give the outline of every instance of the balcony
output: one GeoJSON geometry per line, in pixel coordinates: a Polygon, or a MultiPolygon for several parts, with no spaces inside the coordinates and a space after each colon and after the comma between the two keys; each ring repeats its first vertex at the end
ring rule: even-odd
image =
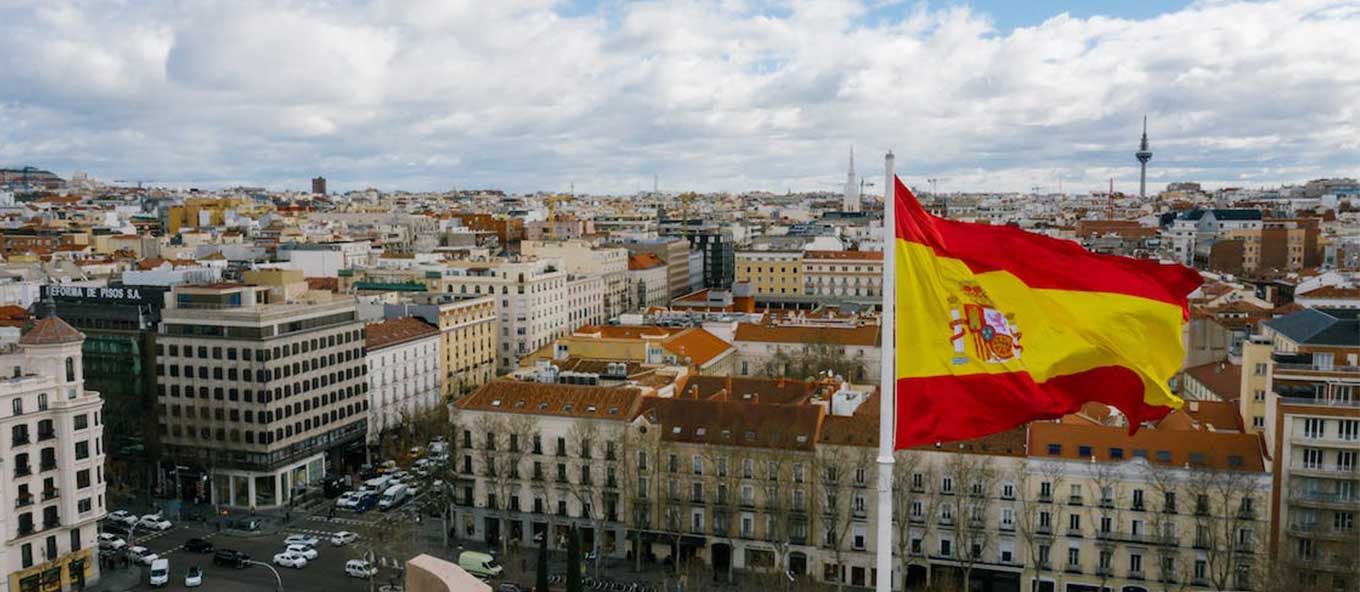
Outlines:
{"type": "Polygon", "coordinates": [[[62,526],[59,517],[54,516],[52,517],[48,517],[44,519],[43,524],[44,529],[55,528],[62,526]]]}
{"type": "Polygon", "coordinates": [[[1052,527],[1047,525],[1039,525],[1035,530],[1036,534],[1043,535],[1052,535],[1053,531],[1052,527]]]}
{"type": "Polygon", "coordinates": [[[1037,501],[1041,503],[1052,503],[1053,499],[1052,495],[1049,493],[1040,493],[1037,497],[1037,501]]]}
{"type": "Polygon", "coordinates": [[[21,495],[16,498],[16,502],[15,507],[20,508],[32,505],[34,502],[34,498],[30,493],[25,495],[21,495]]]}
{"type": "Polygon", "coordinates": [[[1001,532],[1015,532],[1015,527],[1014,523],[1001,523],[998,528],[1001,532]]]}
{"type": "Polygon", "coordinates": [[[14,474],[15,478],[18,478],[28,476],[32,474],[32,470],[31,465],[16,465],[14,470],[14,474]]]}
{"type": "Polygon", "coordinates": [[[1106,566],[1102,567],[1097,567],[1094,571],[1095,575],[1103,577],[1113,577],[1113,568],[1106,566]]]}
{"type": "Polygon", "coordinates": [[[17,534],[20,536],[24,536],[32,534],[36,532],[34,526],[31,522],[27,523],[23,523],[21,522],[17,528],[17,534]]]}
{"type": "Polygon", "coordinates": [[[1100,508],[1111,509],[1115,508],[1115,501],[1111,498],[1103,498],[1099,500],[1098,505],[1100,508]]]}
{"type": "Polygon", "coordinates": [[[1079,506],[1083,505],[1083,496],[1079,495],[1071,495],[1069,498],[1068,504],[1074,506],[1079,506]]]}
{"type": "Polygon", "coordinates": [[[1360,497],[1338,493],[1306,491],[1295,491],[1290,493],[1289,498],[1291,502],[1295,502],[1310,506],[1317,505],[1338,509],[1360,509],[1360,497]]]}
{"type": "Polygon", "coordinates": [[[55,439],[56,435],[54,430],[40,430],[37,435],[37,441],[40,442],[48,440],[55,439]]]}
{"type": "Polygon", "coordinates": [[[1082,567],[1078,564],[1067,564],[1065,568],[1065,572],[1071,574],[1082,574],[1082,567]]]}
{"type": "Polygon", "coordinates": [[[1287,531],[1290,536],[1317,539],[1337,540],[1346,542],[1355,540],[1358,532],[1354,529],[1338,529],[1316,523],[1298,523],[1289,525],[1287,531]]]}
{"type": "Polygon", "coordinates": [[[1357,465],[1351,464],[1311,463],[1296,462],[1292,464],[1290,468],[1292,472],[1302,475],[1306,475],[1330,477],[1340,477],[1360,474],[1360,470],[1357,470],[1357,465]]]}
{"type": "Polygon", "coordinates": [[[42,497],[43,501],[49,501],[55,499],[59,496],[59,488],[53,488],[42,491],[42,497]]]}
{"type": "Polygon", "coordinates": [[[1076,538],[1080,538],[1083,536],[1082,532],[1080,528],[1068,528],[1065,533],[1067,537],[1076,538]]]}

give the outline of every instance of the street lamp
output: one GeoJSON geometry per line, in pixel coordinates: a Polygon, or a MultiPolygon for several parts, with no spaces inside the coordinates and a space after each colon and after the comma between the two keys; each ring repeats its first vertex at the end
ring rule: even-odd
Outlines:
{"type": "Polygon", "coordinates": [[[283,592],[284,589],[280,573],[269,563],[251,560],[244,560],[243,562],[247,564],[262,566],[270,570],[276,578],[277,585],[276,592],[283,592]]]}

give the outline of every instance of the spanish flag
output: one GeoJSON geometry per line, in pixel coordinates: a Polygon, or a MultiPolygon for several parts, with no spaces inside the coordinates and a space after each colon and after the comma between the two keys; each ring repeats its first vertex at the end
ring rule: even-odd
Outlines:
{"type": "Polygon", "coordinates": [[[1197,272],[1178,265],[1090,253],[1076,243],[1043,236],[1012,227],[967,223],[938,218],[926,212],[902,182],[895,178],[896,448],[976,437],[1010,429],[1032,420],[1057,418],[1078,410],[1085,402],[1096,401],[1117,407],[1128,417],[1132,432],[1144,420],[1158,419],[1184,402],[1169,390],[1168,382],[1180,368],[1183,360],[1182,329],[1187,317],[1186,298],[1203,280],[1197,272]]]}

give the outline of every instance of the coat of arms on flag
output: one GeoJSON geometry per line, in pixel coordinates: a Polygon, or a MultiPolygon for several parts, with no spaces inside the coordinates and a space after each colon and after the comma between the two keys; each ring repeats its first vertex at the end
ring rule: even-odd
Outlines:
{"type": "Polygon", "coordinates": [[[950,311],[952,319],[949,325],[952,332],[950,340],[954,349],[952,363],[956,365],[965,364],[970,361],[967,351],[971,344],[972,355],[982,362],[1000,363],[1019,358],[1022,348],[1020,341],[1021,334],[1014,324],[1014,315],[1005,314],[997,309],[983,288],[975,282],[960,282],[960,290],[966,303],[957,296],[949,296],[950,311]]]}

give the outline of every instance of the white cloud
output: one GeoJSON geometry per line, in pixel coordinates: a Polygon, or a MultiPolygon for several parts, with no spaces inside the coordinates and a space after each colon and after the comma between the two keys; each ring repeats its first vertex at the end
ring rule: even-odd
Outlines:
{"type": "MultiPolygon", "coordinates": [[[[1146,21],[1056,15],[1035,26],[998,33],[986,14],[963,8],[899,7],[892,19],[878,3],[820,0],[784,2],[672,1],[608,4],[578,16],[565,16],[551,0],[461,1],[109,3],[51,0],[10,3],[0,9],[0,162],[86,170],[107,178],[144,177],[212,185],[243,181],[301,188],[316,173],[342,188],[371,183],[414,189],[491,185],[517,190],[556,188],[626,192],[649,185],[654,172],[668,189],[832,189],[838,186],[850,144],[867,156],[893,147],[907,176],[943,178],[943,189],[1025,189],[1035,185],[1081,190],[1103,187],[1109,176],[1128,189],[1137,177],[1133,155],[1141,114],[1150,113],[1153,148],[1152,181],[1271,184],[1330,174],[1358,174],[1360,15],[1349,1],[1207,2],[1146,21]]],[[[861,158],[861,168],[873,175],[872,158],[861,158]]]]}

